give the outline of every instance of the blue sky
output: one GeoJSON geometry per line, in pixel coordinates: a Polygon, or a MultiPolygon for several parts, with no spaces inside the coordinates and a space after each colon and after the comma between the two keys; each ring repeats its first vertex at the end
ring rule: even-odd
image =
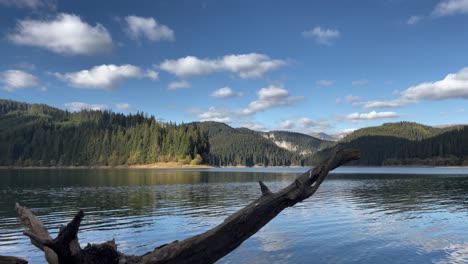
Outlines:
{"type": "Polygon", "coordinates": [[[101,1],[0,0],[0,54],[2,61],[0,68],[0,98],[45,104],[73,111],[83,108],[110,109],[124,113],[142,111],[166,121],[184,122],[211,120],[225,122],[235,127],[243,126],[255,129],[268,130],[278,129],[304,132],[323,131],[330,133],[396,121],[413,121],[431,125],[467,123],[468,69],[468,0],[405,1],[401,0],[336,1],[101,1]]]}

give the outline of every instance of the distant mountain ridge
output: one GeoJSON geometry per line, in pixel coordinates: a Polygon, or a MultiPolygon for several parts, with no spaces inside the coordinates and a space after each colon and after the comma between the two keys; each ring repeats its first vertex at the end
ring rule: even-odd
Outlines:
{"type": "Polygon", "coordinates": [[[336,141],[340,140],[334,135],[332,135],[322,132],[312,132],[307,135],[309,135],[316,138],[323,140],[330,141],[336,141]]]}
{"type": "Polygon", "coordinates": [[[301,133],[284,131],[270,131],[268,132],[259,132],[261,135],[275,143],[278,146],[301,155],[311,155],[329,146],[334,145],[331,141],[321,139],[301,133]]]}
{"type": "Polygon", "coordinates": [[[258,134],[258,132],[245,128],[233,128],[223,123],[211,121],[206,122],[195,122],[187,124],[190,126],[194,125],[206,131],[208,135],[210,150],[206,161],[209,165],[218,166],[252,166],[256,165],[271,166],[287,166],[301,162],[289,151],[276,146],[274,143],[258,134]]]}
{"type": "Polygon", "coordinates": [[[334,144],[328,141],[324,141],[301,133],[282,131],[261,132],[248,129],[249,128],[233,128],[225,124],[211,121],[206,122],[195,122],[193,123],[207,131],[210,144],[210,164],[217,166],[228,166],[245,165],[249,166],[258,165],[281,166],[298,165],[303,165],[308,156],[312,155],[318,151],[334,144]]]}

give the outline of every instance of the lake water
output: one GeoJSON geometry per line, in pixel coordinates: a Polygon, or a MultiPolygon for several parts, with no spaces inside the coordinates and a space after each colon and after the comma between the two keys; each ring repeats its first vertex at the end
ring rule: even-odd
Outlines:
{"type": "MultiPolygon", "coordinates": [[[[468,263],[468,169],[392,168],[342,168],[332,173],[322,185],[317,193],[306,201],[286,210],[232,253],[221,259],[220,263],[468,263]]],[[[260,194],[257,180],[263,180],[273,192],[287,185],[306,168],[283,169],[273,168],[269,169],[225,169],[169,171],[159,170],[0,170],[0,255],[13,255],[27,258],[33,263],[45,263],[43,254],[34,247],[22,233],[23,228],[18,224],[13,203],[18,202],[32,209],[44,222],[54,238],[60,225],[68,222],[82,208],[86,214],[79,233],[80,241],[83,245],[115,238],[120,250],[128,254],[142,254],[160,245],[189,237],[202,232],[222,222],[224,218],[256,199],[260,194]]]]}

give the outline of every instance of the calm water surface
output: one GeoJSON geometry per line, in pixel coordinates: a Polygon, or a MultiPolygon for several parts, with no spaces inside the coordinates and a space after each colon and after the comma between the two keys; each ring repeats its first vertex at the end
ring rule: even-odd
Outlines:
{"type": "MultiPolygon", "coordinates": [[[[468,263],[468,169],[392,168],[344,168],[336,171],[325,181],[317,193],[306,201],[284,211],[276,218],[219,263],[468,263]]],[[[79,233],[80,241],[83,245],[115,238],[120,250],[128,254],[142,254],[159,245],[186,238],[209,229],[223,221],[226,217],[258,197],[260,193],[257,181],[262,180],[274,191],[286,186],[300,173],[306,170],[301,168],[289,169],[221,169],[189,171],[132,170],[0,170],[0,255],[14,255],[27,258],[33,263],[45,263],[44,256],[20,233],[23,229],[17,221],[13,203],[18,202],[32,209],[44,222],[54,238],[60,225],[68,222],[79,209],[84,209],[86,214],[79,233]]]]}

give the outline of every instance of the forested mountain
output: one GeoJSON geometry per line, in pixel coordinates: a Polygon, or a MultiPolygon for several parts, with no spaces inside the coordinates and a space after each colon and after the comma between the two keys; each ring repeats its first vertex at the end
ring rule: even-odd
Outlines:
{"type": "MultiPolygon", "coordinates": [[[[256,165],[269,166],[314,165],[337,143],[321,140],[304,134],[282,131],[260,132],[244,128],[233,128],[225,124],[216,122],[197,122],[186,124],[179,124],[158,122],[154,117],[140,113],[126,115],[109,111],[99,111],[83,110],[79,112],[69,112],[41,104],[30,104],[0,99],[0,166],[59,166],[122,165],[145,164],[163,161],[175,161],[196,164],[203,163],[216,166],[252,166],[256,165]]],[[[361,159],[354,165],[468,165],[468,126],[458,125],[454,126],[432,127],[410,122],[398,122],[360,129],[346,136],[338,144],[361,149],[361,159]]]]}
{"type": "Polygon", "coordinates": [[[270,166],[280,166],[299,165],[303,164],[304,156],[280,147],[270,140],[263,136],[261,132],[254,131],[246,128],[233,128],[225,124],[211,121],[209,122],[197,122],[193,124],[207,131],[209,140],[210,148],[209,157],[208,161],[210,165],[219,166],[233,166],[240,165],[251,166],[255,165],[270,166]]]}
{"type": "MultiPolygon", "coordinates": [[[[343,139],[340,144],[351,147],[357,148],[361,150],[361,159],[353,164],[378,166],[387,165],[418,165],[441,166],[468,165],[468,126],[453,126],[441,128],[432,127],[410,122],[400,122],[398,123],[389,123],[376,127],[371,127],[358,130],[352,133],[343,139]]],[[[323,151],[319,156],[324,156],[327,151],[323,151]]],[[[315,157],[316,162],[320,157],[315,157]]]]}
{"type": "Polygon", "coordinates": [[[34,166],[91,165],[103,165],[142,164],[163,161],[175,160],[186,163],[191,162],[197,163],[201,161],[201,156],[207,156],[209,151],[207,133],[196,126],[179,125],[159,122],[153,117],[149,117],[141,113],[126,115],[105,111],[97,111],[85,110],[74,113],[54,108],[46,105],[28,104],[7,100],[0,100],[0,165],[34,166]]]}
{"type": "Polygon", "coordinates": [[[370,127],[359,129],[351,133],[343,138],[340,142],[349,142],[356,139],[367,136],[384,136],[401,138],[411,140],[420,140],[431,137],[435,136],[448,130],[443,129],[424,125],[412,122],[399,122],[395,123],[385,123],[380,126],[370,127]]]}
{"type": "Polygon", "coordinates": [[[0,166],[57,166],[122,165],[145,164],[161,161],[176,161],[184,163],[204,163],[217,166],[255,165],[276,166],[303,165],[306,156],[325,146],[329,143],[309,136],[296,133],[274,131],[268,135],[245,128],[233,128],[221,123],[211,122],[193,123],[179,125],[159,122],[154,118],[141,113],[126,115],[105,111],[84,110],[72,113],[45,105],[24,103],[7,100],[0,100],[0,166]],[[278,146],[273,137],[282,141],[286,141],[295,146],[293,152],[278,146]]]}

